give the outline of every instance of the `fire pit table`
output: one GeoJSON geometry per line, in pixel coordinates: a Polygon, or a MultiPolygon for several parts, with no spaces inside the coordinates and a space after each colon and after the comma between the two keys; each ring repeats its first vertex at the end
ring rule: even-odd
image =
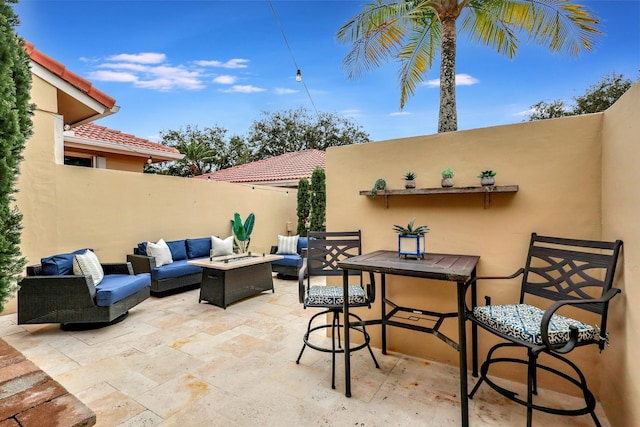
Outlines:
{"type": "Polygon", "coordinates": [[[225,309],[230,304],[268,290],[274,291],[272,272],[270,263],[275,260],[281,259],[283,256],[268,254],[250,254],[238,254],[188,261],[189,264],[196,265],[203,268],[202,279],[199,298],[199,302],[205,301],[225,309]]]}

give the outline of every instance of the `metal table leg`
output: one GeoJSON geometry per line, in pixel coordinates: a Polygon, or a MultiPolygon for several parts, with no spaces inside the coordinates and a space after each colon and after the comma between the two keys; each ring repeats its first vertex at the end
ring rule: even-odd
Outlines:
{"type": "Polygon", "coordinates": [[[343,269],[343,304],[344,320],[343,318],[344,326],[344,337],[345,341],[344,345],[345,363],[345,393],[346,397],[351,397],[350,368],[350,331],[349,318],[348,295],[348,269],[343,269]]]}

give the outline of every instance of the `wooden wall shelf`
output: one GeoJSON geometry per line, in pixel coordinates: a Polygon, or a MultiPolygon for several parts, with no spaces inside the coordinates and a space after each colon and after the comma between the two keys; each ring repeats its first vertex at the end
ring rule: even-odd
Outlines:
{"type": "MultiPolygon", "coordinates": [[[[395,189],[379,190],[376,197],[384,197],[385,201],[385,207],[388,207],[388,197],[393,196],[433,195],[440,194],[464,194],[481,193],[485,195],[484,199],[484,208],[487,209],[490,204],[491,194],[496,193],[513,193],[519,190],[519,185],[504,185],[500,186],[484,186],[462,187],[444,187],[426,188],[404,189],[395,189]]],[[[361,190],[358,195],[374,197],[370,190],[361,190]]]]}

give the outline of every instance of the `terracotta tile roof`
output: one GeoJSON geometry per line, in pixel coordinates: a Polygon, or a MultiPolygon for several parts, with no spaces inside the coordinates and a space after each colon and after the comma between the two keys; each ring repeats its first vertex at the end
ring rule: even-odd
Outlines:
{"type": "Polygon", "coordinates": [[[25,42],[25,48],[32,60],[80,90],[101,104],[110,109],[114,107],[116,100],[108,95],[92,86],[92,83],[67,69],[64,65],[38,50],[34,46],[32,42],[25,42]]]}
{"type": "Polygon", "coordinates": [[[222,181],[240,183],[259,183],[293,181],[297,184],[297,181],[302,178],[310,178],[313,172],[316,167],[326,168],[326,156],[324,151],[312,149],[289,153],[279,156],[210,173],[195,177],[199,179],[210,179],[218,181],[222,181]]]}
{"type": "Polygon", "coordinates": [[[169,153],[179,154],[178,150],[170,147],[128,134],[91,123],[87,123],[74,127],[71,131],[75,137],[107,142],[140,148],[162,151],[169,153]]]}

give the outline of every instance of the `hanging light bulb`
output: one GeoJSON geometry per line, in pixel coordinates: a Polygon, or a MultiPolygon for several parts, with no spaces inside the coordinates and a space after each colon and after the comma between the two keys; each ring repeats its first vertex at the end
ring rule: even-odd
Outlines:
{"type": "Polygon", "coordinates": [[[151,155],[150,155],[147,160],[147,164],[150,164],[148,165],[152,164],[153,160],[151,155]]]}
{"type": "Polygon", "coordinates": [[[296,76],[296,82],[301,82],[302,80],[301,72],[300,69],[297,69],[296,76]]]}

